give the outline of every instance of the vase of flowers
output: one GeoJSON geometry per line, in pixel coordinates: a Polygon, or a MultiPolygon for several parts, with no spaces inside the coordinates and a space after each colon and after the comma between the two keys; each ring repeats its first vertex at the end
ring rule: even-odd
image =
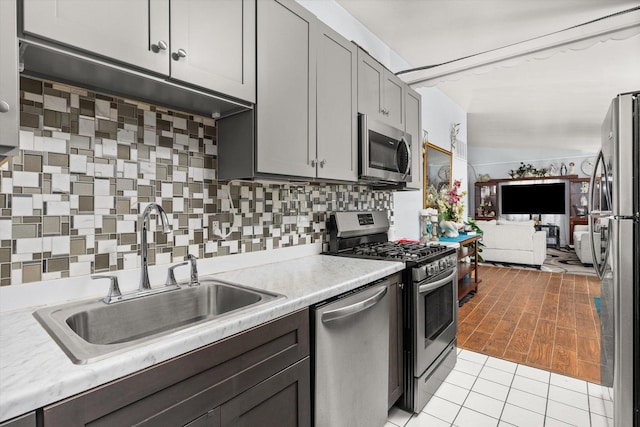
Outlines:
{"type": "Polygon", "coordinates": [[[462,215],[464,210],[463,197],[467,194],[466,191],[460,191],[461,185],[461,180],[454,180],[452,187],[444,186],[437,190],[431,185],[428,190],[427,202],[430,206],[437,207],[440,219],[439,226],[442,234],[447,237],[455,237],[459,235],[458,230],[464,226],[462,215]]]}

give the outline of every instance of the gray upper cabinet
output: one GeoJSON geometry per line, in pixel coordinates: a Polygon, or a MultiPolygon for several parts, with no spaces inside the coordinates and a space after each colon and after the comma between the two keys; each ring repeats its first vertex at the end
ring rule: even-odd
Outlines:
{"type": "Polygon", "coordinates": [[[257,108],[256,112],[257,134],[257,171],[261,173],[316,178],[315,160],[316,134],[315,124],[316,92],[316,57],[314,35],[315,17],[301,6],[292,1],[257,1],[257,108]]]}
{"type": "Polygon", "coordinates": [[[422,159],[423,159],[422,146],[423,140],[422,136],[421,113],[421,95],[405,85],[405,107],[406,111],[405,122],[406,125],[405,132],[411,135],[411,153],[412,157],[411,166],[411,181],[407,183],[407,189],[421,189],[423,176],[422,159]]]}
{"type": "Polygon", "coordinates": [[[396,76],[388,70],[385,69],[383,84],[383,92],[384,116],[391,125],[400,129],[403,129],[405,125],[405,110],[404,89],[406,85],[396,76]]]}
{"type": "Polygon", "coordinates": [[[320,23],[317,58],[317,178],[336,179],[350,181],[357,181],[357,96],[357,50],[356,46],[325,25],[320,23]]]}
{"type": "Polygon", "coordinates": [[[384,67],[374,59],[362,50],[358,48],[358,112],[369,116],[378,119],[384,118],[383,112],[382,85],[384,77],[384,67]]]}
{"type": "Polygon", "coordinates": [[[355,46],[321,22],[306,9],[293,0],[259,0],[257,4],[257,101],[255,112],[246,112],[218,120],[218,149],[219,159],[218,178],[222,180],[266,178],[303,179],[319,179],[331,181],[357,181],[357,50],[355,46]]]}
{"type": "Polygon", "coordinates": [[[172,1],[170,10],[171,30],[171,67],[170,72],[172,78],[207,88],[255,103],[255,0],[221,0],[211,1],[189,0],[187,1],[172,1]]]}
{"type": "Polygon", "coordinates": [[[98,0],[23,0],[23,32],[95,54],[120,62],[129,64],[165,75],[169,75],[169,0],[112,0],[108,1],[98,0]],[[164,49],[152,49],[153,44],[166,47],[164,49]]]}
{"type": "Polygon", "coordinates": [[[399,129],[404,129],[405,114],[404,109],[404,83],[389,70],[361,49],[358,49],[358,112],[368,115],[373,118],[384,122],[399,129]]]}
{"type": "Polygon", "coordinates": [[[192,0],[173,1],[163,0],[24,0],[23,19],[23,32],[28,35],[66,45],[104,58],[175,79],[251,102],[255,102],[255,0],[218,0],[211,2],[192,0]]]}
{"type": "Polygon", "coordinates": [[[2,58],[0,62],[0,166],[9,157],[17,154],[19,144],[18,131],[19,110],[18,65],[17,14],[15,1],[0,1],[0,58],[2,58]]]}

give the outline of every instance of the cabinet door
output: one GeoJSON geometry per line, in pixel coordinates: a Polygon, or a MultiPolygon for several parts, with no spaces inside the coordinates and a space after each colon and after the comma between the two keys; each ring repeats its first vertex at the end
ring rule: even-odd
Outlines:
{"type": "Polygon", "coordinates": [[[151,46],[161,41],[169,45],[169,0],[23,0],[24,32],[33,35],[67,45],[121,62],[166,75],[169,75],[169,50],[159,50],[156,54],[151,46]]]}
{"type": "Polygon", "coordinates": [[[185,425],[184,427],[221,427],[220,412],[220,406],[199,417],[185,425]]]}
{"type": "Polygon", "coordinates": [[[388,408],[389,410],[403,393],[403,328],[402,317],[403,319],[401,278],[397,277],[389,286],[388,290],[390,297],[390,313],[389,336],[389,387],[388,408]]]}
{"type": "Polygon", "coordinates": [[[18,52],[17,29],[17,18],[16,1],[0,1],[0,59],[0,104],[0,149],[0,165],[4,162],[6,156],[16,155],[18,150],[19,142],[18,132],[19,126],[18,120],[20,107],[19,101],[18,76],[18,52]]]}
{"type": "Polygon", "coordinates": [[[0,423],[0,427],[36,427],[36,418],[35,411],[27,414],[17,417],[11,420],[0,423]]]}
{"type": "Polygon", "coordinates": [[[312,42],[315,19],[307,10],[293,1],[260,0],[257,4],[257,172],[315,178],[316,174],[315,162],[316,154],[315,110],[316,100],[315,47],[312,42]]]}
{"type": "Polygon", "coordinates": [[[422,188],[423,170],[422,164],[423,158],[423,148],[421,118],[421,95],[415,91],[405,86],[406,87],[405,104],[405,110],[406,114],[405,121],[405,130],[411,137],[411,181],[407,183],[407,188],[414,189],[418,189],[422,188]]]}
{"type": "Polygon", "coordinates": [[[218,0],[214,1],[184,0],[171,2],[171,77],[176,79],[255,103],[255,0],[218,0]],[[180,48],[186,56],[182,57],[177,55],[180,48]]]}
{"type": "Polygon", "coordinates": [[[383,107],[383,90],[384,70],[383,66],[359,48],[358,53],[358,112],[379,120],[384,117],[382,113],[383,107]]]}
{"type": "Polygon", "coordinates": [[[389,71],[385,69],[383,81],[383,106],[384,104],[383,120],[392,126],[401,129],[405,129],[405,106],[404,95],[406,86],[399,78],[389,71]]]}
{"type": "Polygon", "coordinates": [[[353,181],[357,181],[357,90],[356,86],[357,70],[357,51],[356,46],[325,25],[321,24],[318,32],[317,73],[317,176],[321,178],[353,181]]]}
{"type": "Polygon", "coordinates": [[[311,422],[310,383],[310,365],[309,356],[250,389],[221,406],[221,426],[252,427],[310,426],[311,422]]]}

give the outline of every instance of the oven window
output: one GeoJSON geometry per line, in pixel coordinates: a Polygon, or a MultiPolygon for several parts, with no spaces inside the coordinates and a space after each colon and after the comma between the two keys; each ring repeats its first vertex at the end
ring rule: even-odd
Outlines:
{"type": "Polygon", "coordinates": [[[424,317],[425,325],[425,340],[432,341],[438,337],[453,321],[454,312],[452,282],[449,283],[438,288],[429,293],[424,295],[424,301],[425,313],[424,317]]]}
{"type": "Polygon", "coordinates": [[[398,169],[396,165],[396,151],[398,142],[389,137],[383,135],[370,130],[369,131],[369,167],[396,172],[398,169]]]}

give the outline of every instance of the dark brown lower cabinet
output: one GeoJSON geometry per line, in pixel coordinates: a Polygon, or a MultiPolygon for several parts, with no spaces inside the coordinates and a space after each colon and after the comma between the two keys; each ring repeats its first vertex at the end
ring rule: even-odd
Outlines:
{"type": "Polygon", "coordinates": [[[32,413],[25,414],[4,422],[0,422],[0,427],[36,427],[36,417],[35,412],[30,412],[32,413]]]}
{"type": "Polygon", "coordinates": [[[389,410],[403,393],[403,314],[402,304],[403,300],[402,295],[402,279],[400,273],[393,277],[388,289],[390,297],[390,315],[389,334],[390,338],[389,347],[389,391],[388,408],[389,410]]]}
{"type": "Polygon", "coordinates": [[[178,426],[311,426],[309,342],[309,312],[305,309],[188,353],[41,409],[44,426],[178,426]]]}
{"type": "Polygon", "coordinates": [[[308,357],[259,384],[221,406],[221,426],[250,427],[258,426],[263,427],[300,426],[309,424],[310,402],[308,398],[310,387],[309,373],[310,369],[310,359],[308,357]]]}

